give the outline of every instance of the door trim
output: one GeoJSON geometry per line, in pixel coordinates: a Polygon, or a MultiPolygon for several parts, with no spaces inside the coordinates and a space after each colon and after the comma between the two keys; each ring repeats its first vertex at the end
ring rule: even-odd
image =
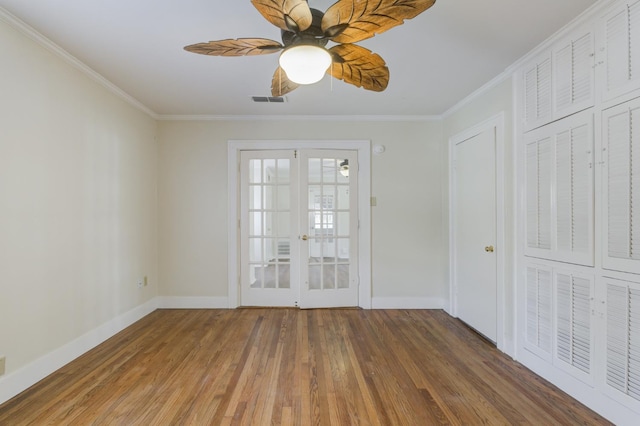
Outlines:
{"type": "Polygon", "coordinates": [[[240,306],[240,246],[239,242],[240,234],[240,182],[239,178],[240,164],[240,151],[249,150],[326,149],[338,150],[350,150],[357,151],[358,165],[358,200],[359,222],[358,242],[359,250],[358,257],[359,279],[358,306],[364,309],[371,309],[372,280],[371,273],[371,140],[313,140],[299,141],[277,140],[228,140],[228,151],[227,171],[228,179],[228,226],[227,238],[228,268],[228,305],[231,310],[240,306]]]}
{"type": "Polygon", "coordinates": [[[504,112],[500,113],[449,138],[449,273],[449,313],[457,318],[456,294],[457,290],[456,272],[455,213],[456,202],[454,189],[455,185],[454,159],[456,145],[490,129],[495,129],[496,155],[495,161],[496,167],[496,248],[497,320],[497,348],[505,353],[506,345],[509,340],[505,334],[506,330],[505,314],[507,298],[505,292],[506,261],[505,218],[505,203],[504,132],[504,112]]]}

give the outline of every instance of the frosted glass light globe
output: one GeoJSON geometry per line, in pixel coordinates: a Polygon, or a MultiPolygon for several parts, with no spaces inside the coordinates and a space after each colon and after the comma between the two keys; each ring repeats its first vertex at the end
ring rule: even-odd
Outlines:
{"type": "Polygon", "coordinates": [[[331,63],[331,56],[327,50],[319,46],[307,45],[300,45],[286,49],[280,56],[279,63],[289,79],[294,82],[300,84],[312,84],[321,80],[331,63]]]}

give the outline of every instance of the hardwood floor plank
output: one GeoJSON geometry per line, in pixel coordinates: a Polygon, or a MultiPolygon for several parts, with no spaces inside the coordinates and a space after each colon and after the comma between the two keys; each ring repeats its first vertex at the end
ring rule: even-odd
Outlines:
{"type": "Polygon", "coordinates": [[[56,372],[0,407],[0,425],[13,426],[53,424],[76,425],[99,424],[154,425],[192,424],[233,425],[367,425],[571,424],[600,425],[608,422],[502,353],[459,321],[441,311],[367,310],[240,309],[236,310],[158,310],[56,372]]]}

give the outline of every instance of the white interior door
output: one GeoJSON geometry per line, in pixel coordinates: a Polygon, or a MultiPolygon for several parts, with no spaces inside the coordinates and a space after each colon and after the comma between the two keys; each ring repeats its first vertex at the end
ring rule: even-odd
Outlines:
{"type": "Polygon", "coordinates": [[[456,315],[462,320],[491,340],[497,342],[497,262],[495,254],[496,244],[496,139],[495,128],[490,128],[455,145],[454,150],[454,222],[455,267],[454,271],[456,291],[455,296],[456,315]]]}
{"type": "Polygon", "coordinates": [[[315,150],[304,150],[300,152],[301,234],[301,308],[358,306],[358,259],[357,234],[358,230],[357,191],[357,159],[355,151],[315,150]]]}
{"type": "Polygon", "coordinates": [[[240,165],[240,281],[242,306],[298,306],[306,308],[358,306],[358,226],[357,155],[356,151],[330,150],[270,150],[266,151],[242,151],[240,165]]]}

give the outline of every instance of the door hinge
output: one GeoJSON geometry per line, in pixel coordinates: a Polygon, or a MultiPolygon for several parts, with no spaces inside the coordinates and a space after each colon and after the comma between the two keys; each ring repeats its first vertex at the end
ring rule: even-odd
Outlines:
{"type": "Polygon", "coordinates": [[[294,150],[294,158],[297,158],[297,150],[294,150]]]}

